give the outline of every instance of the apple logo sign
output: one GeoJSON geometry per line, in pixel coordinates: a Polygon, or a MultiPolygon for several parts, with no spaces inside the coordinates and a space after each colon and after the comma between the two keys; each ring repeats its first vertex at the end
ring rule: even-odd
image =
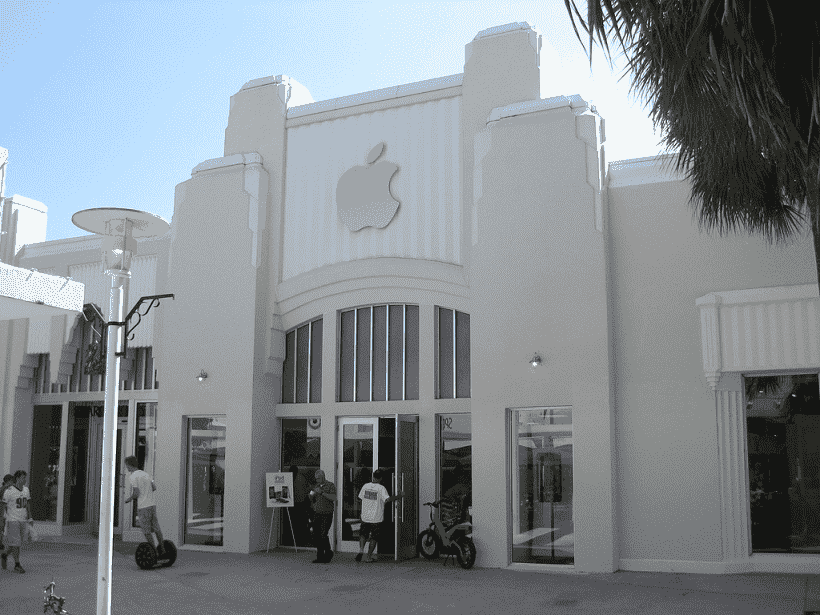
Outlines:
{"type": "Polygon", "coordinates": [[[399,168],[396,164],[384,161],[373,164],[382,154],[385,146],[384,141],[375,146],[367,156],[368,166],[355,166],[345,172],[337,182],[336,199],[339,219],[353,232],[360,230],[365,227],[384,228],[390,223],[400,204],[390,193],[390,181],[399,168]]]}

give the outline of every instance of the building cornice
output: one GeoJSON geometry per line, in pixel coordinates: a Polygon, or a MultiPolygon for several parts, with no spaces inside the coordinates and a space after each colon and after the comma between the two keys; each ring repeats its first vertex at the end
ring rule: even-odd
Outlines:
{"type": "Polygon", "coordinates": [[[515,22],[507,24],[491,27],[481,31],[475,36],[473,41],[499,35],[518,30],[534,30],[527,21],[523,22],[515,22]]]}
{"type": "Polygon", "coordinates": [[[792,301],[808,299],[818,299],[820,295],[817,284],[770,287],[715,292],[696,299],[696,305],[719,304],[725,306],[741,304],[748,304],[763,303],[775,301],[792,301]]]}
{"type": "Polygon", "coordinates": [[[194,177],[198,172],[211,171],[222,168],[238,165],[262,164],[261,156],[258,153],[252,152],[253,153],[235,154],[229,156],[211,159],[205,161],[193,168],[191,175],[194,177]]]}
{"type": "MultiPolygon", "coordinates": [[[[21,250],[19,256],[21,262],[34,258],[75,253],[90,250],[101,251],[103,237],[99,235],[90,234],[82,236],[49,241],[33,244],[26,244],[21,250]]],[[[145,238],[136,240],[139,247],[136,255],[153,254],[157,251],[155,244],[164,240],[163,238],[145,238]]],[[[100,261],[102,256],[100,251],[100,261]]]]}
{"type": "Polygon", "coordinates": [[[686,179],[685,173],[675,171],[674,166],[676,154],[663,154],[655,156],[616,161],[609,163],[607,181],[610,188],[677,181],[686,179]]]}
{"type": "Polygon", "coordinates": [[[494,108],[490,113],[487,120],[488,126],[503,119],[562,108],[568,107],[577,115],[584,113],[589,110],[589,104],[579,94],[568,96],[558,96],[545,99],[532,100],[515,103],[507,106],[494,108]]]}
{"type": "Polygon", "coordinates": [[[423,81],[381,89],[288,108],[287,123],[288,127],[367,112],[374,109],[363,108],[374,103],[382,103],[378,108],[386,108],[422,102],[414,98],[425,95],[431,99],[460,96],[463,74],[456,74],[423,81]],[[335,112],[334,116],[326,115],[331,112],[335,112]],[[293,120],[300,120],[296,124],[293,120]]]}

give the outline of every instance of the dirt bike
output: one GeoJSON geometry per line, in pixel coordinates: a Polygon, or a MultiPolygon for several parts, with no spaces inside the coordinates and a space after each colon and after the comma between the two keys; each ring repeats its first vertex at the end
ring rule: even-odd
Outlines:
{"type": "Polygon", "coordinates": [[[442,501],[428,502],[423,505],[430,507],[430,527],[419,534],[417,540],[417,551],[426,559],[436,559],[441,551],[448,556],[455,556],[461,567],[468,570],[474,565],[476,558],[476,548],[470,535],[472,531],[472,524],[462,518],[461,521],[447,527],[443,524],[439,514],[433,515],[433,509],[439,510],[442,501]]]}

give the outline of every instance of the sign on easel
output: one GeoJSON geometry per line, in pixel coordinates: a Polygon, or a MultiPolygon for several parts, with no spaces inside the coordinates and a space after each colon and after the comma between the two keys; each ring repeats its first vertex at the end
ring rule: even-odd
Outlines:
{"type": "Polygon", "coordinates": [[[294,503],[293,488],[293,474],[289,472],[279,472],[277,473],[266,473],[266,491],[267,507],[271,508],[282,507],[293,507],[294,503]]]}
{"type": "MultiPolygon", "coordinates": [[[[294,506],[293,482],[293,474],[290,472],[275,472],[273,473],[266,473],[266,499],[268,508],[285,508],[290,522],[291,532],[293,539],[294,549],[298,552],[289,509],[294,506]]],[[[271,539],[274,513],[272,509],[267,552],[269,551],[271,539]]]]}

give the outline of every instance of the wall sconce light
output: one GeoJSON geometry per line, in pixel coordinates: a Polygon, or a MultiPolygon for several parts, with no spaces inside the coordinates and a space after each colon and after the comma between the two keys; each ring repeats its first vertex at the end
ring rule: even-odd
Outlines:
{"type": "Polygon", "coordinates": [[[536,367],[541,365],[542,361],[540,354],[536,352],[533,356],[529,361],[532,367],[536,367]]]}
{"type": "Polygon", "coordinates": [[[201,382],[208,377],[208,374],[202,369],[200,373],[197,377],[200,382],[201,382]]]}

